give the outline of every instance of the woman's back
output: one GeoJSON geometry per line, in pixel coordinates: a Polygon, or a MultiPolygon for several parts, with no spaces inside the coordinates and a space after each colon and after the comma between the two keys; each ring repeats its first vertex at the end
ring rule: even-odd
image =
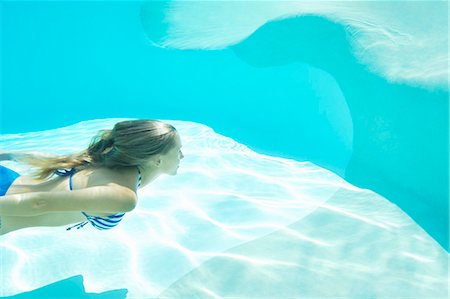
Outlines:
{"type": "MultiPolygon", "coordinates": [[[[77,190],[90,187],[107,185],[113,183],[121,185],[130,189],[136,192],[137,184],[139,177],[138,171],[136,167],[130,167],[114,170],[106,168],[88,168],[74,172],[71,178],[72,182],[72,190],[77,190]]],[[[79,211],[66,211],[62,212],[55,212],[33,216],[1,216],[1,221],[0,234],[26,227],[45,226],[62,226],[71,224],[75,222],[85,221],[86,217],[79,211]]],[[[36,180],[29,176],[21,176],[17,178],[9,188],[5,195],[33,192],[45,192],[70,191],[70,175],[64,176],[55,176],[46,181],[36,180]]],[[[90,212],[89,216],[103,217],[110,216],[112,213],[99,213],[91,214],[90,212]]]]}

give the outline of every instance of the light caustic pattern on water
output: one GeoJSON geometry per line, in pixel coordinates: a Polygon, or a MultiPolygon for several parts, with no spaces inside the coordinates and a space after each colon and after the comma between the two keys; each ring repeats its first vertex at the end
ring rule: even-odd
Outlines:
{"type": "MultiPolygon", "coordinates": [[[[138,191],[139,202],[135,210],[127,213],[120,225],[109,231],[99,231],[89,226],[68,233],[64,227],[40,227],[23,229],[1,236],[2,272],[1,288],[4,296],[32,290],[75,275],[82,275],[87,293],[121,289],[128,289],[128,298],[177,297],[195,296],[202,298],[261,296],[342,296],[348,298],[412,297],[417,298],[446,297],[446,252],[398,207],[372,191],[355,187],[331,172],[306,161],[302,162],[261,155],[202,124],[169,120],[181,134],[185,157],[176,176],[163,176],[138,191]]],[[[31,133],[3,135],[2,148],[8,150],[36,151],[63,154],[82,150],[97,130],[111,127],[118,119],[104,119],[84,122],[60,129],[31,133]]],[[[25,165],[8,162],[1,163],[24,174],[29,171],[25,165]]]]}

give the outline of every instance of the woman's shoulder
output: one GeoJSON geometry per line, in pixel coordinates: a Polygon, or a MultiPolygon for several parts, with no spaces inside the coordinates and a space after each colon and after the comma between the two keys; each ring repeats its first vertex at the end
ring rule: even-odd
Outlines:
{"type": "Polygon", "coordinates": [[[84,174],[87,178],[86,187],[90,187],[102,185],[112,185],[117,184],[128,188],[136,192],[136,187],[138,179],[138,171],[136,167],[111,168],[101,167],[96,168],[88,168],[83,170],[84,174]]]}
{"type": "Polygon", "coordinates": [[[117,169],[113,169],[102,167],[98,167],[94,168],[90,167],[86,167],[82,169],[78,168],[61,170],[59,171],[68,171],[64,175],[55,177],[45,180],[35,180],[32,176],[22,175],[15,180],[8,189],[7,194],[34,192],[41,192],[64,191],[69,190],[69,174],[73,174],[71,178],[72,182],[72,190],[77,190],[97,186],[119,185],[130,189],[136,193],[137,189],[136,187],[138,179],[138,171],[136,167],[130,167],[117,169]]]}

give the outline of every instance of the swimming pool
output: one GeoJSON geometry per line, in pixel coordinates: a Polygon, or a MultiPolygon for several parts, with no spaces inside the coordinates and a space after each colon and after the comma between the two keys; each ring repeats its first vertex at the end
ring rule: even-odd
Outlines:
{"type": "MultiPolygon", "coordinates": [[[[127,118],[154,118],[166,120],[177,128],[182,138],[185,157],[176,177],[162,177],[139,191],[139,204],[114,231],[96,231],[92,228],[67,232],[64,227],[29,228],[1,236],[1,295],[22,298],[49,298],[60,295],[87,298],[96,294],[108,298],[297,298],[320,297],[365,298],[409,297],[414,298],[448,298],[448,90],[445,66],[447,55],[447,18],[445,2],[316,2],[213,2],[142,2],[2,2],[2,65],[3,73],[1,149],[50,152],[64,154],[83,149],[94,132],[127,118]]],[[[2,160],[2,164],[24,174],[30,170],[23,165],[2,160]]]]}

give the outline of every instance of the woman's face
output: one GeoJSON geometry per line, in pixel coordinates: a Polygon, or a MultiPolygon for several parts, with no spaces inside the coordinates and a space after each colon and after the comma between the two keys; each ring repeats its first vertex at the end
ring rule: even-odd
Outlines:
{"type": "Polygon", "coordinates": [[[160,171],[167,174],[172,175],[176,175],[180,162],[180,160],[184,158],[184,156],[181,150],[182,144],[181,145],[181,140],[178,134],[177,134],[175,138],[175,146],[164,155],[160,155],[160,171]]]}

